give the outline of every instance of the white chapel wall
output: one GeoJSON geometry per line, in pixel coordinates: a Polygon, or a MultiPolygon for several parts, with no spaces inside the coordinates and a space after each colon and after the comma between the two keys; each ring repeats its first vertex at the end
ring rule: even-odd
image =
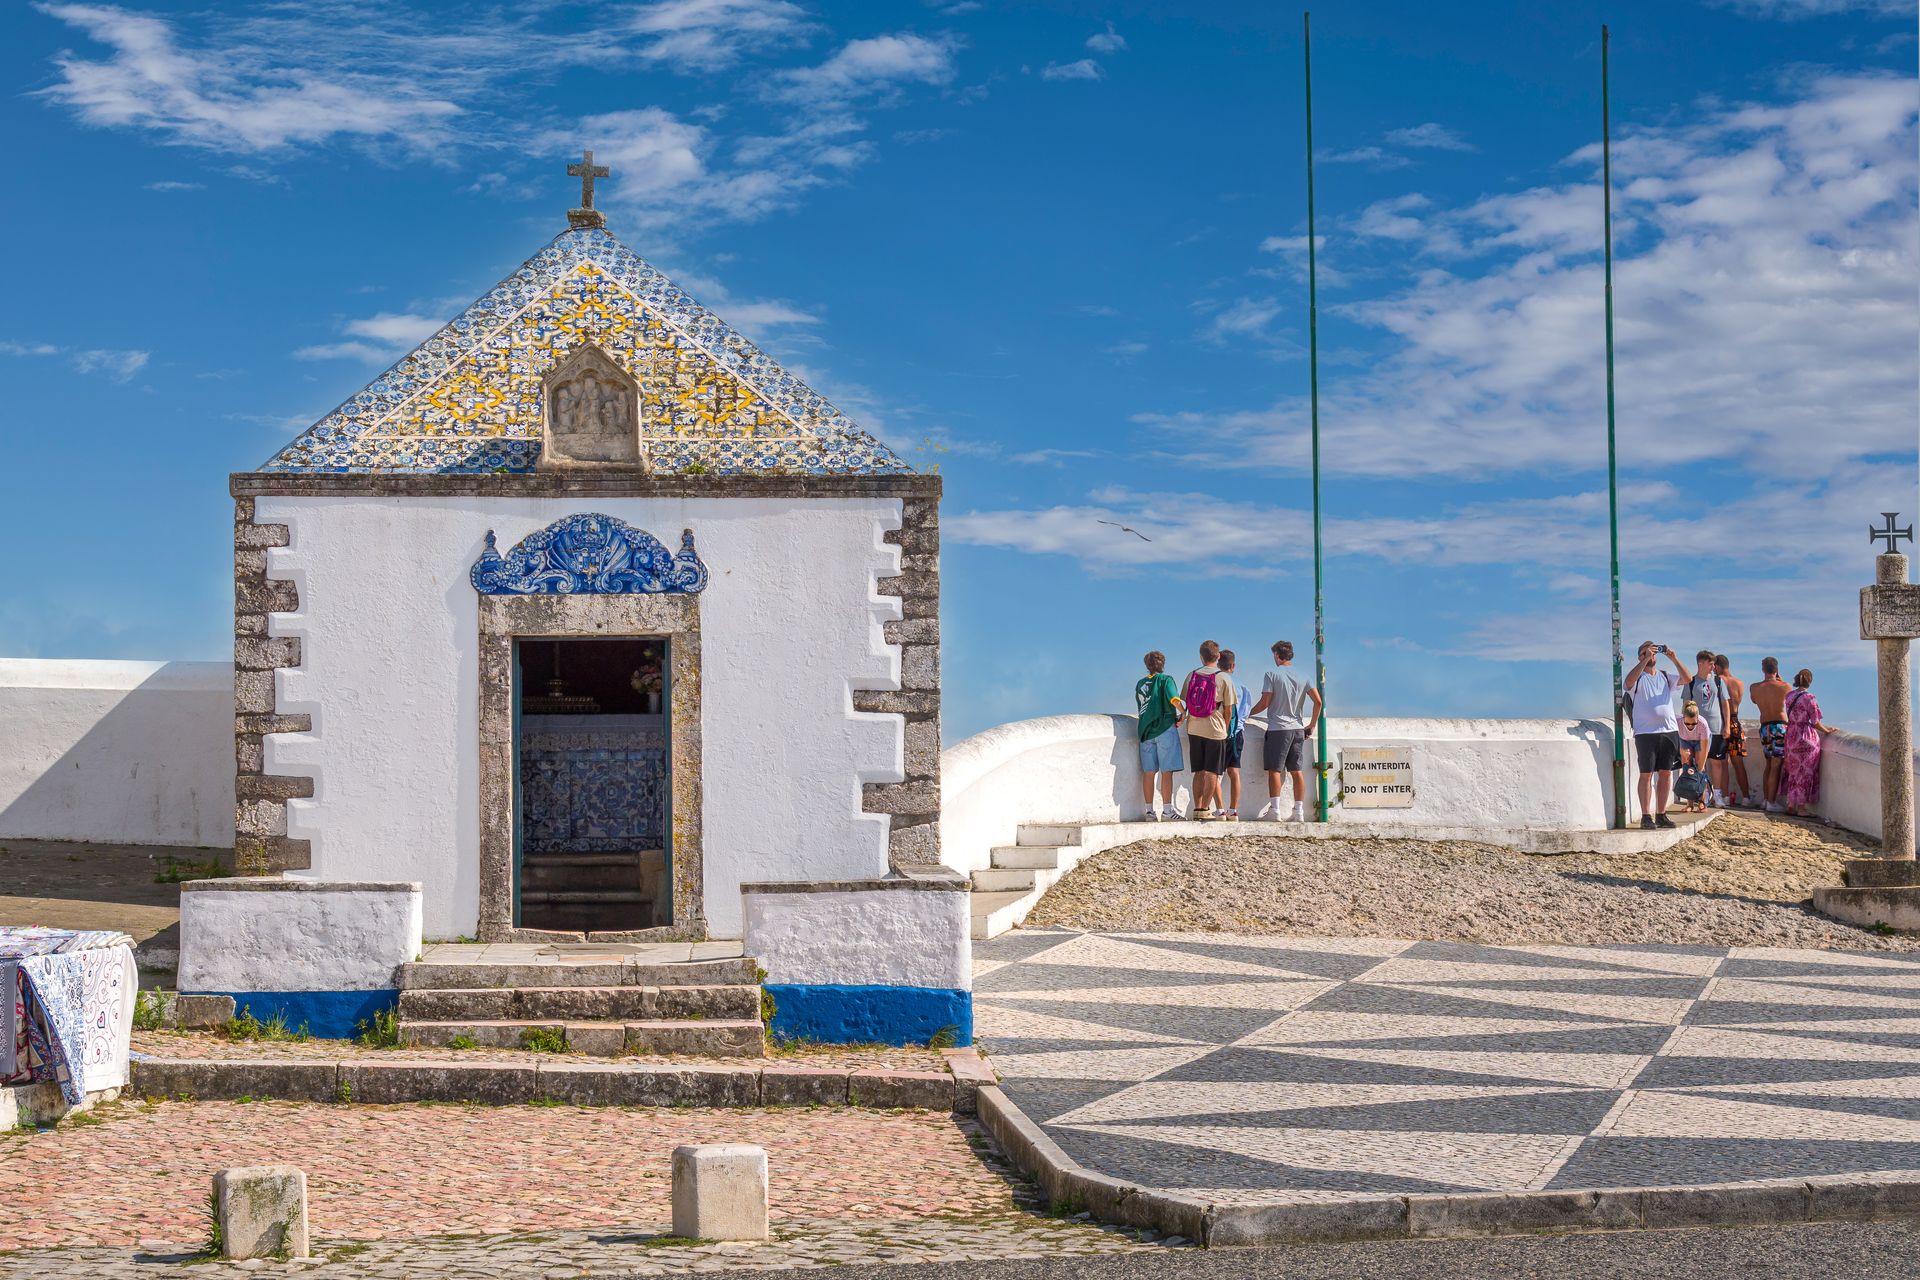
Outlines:
{"type": "Polygon", "coordinates": [[[234,794],[233,679],[231,663],[0,659],[0,837],[229,848],[233,840],[234,794]]]}
{"type": "Polygon", "coordinates": [[[880,540],[902,518],[899,499],[368,497],[259,497],[256,522],[289,525],[290,545],[270,552],[269,575],[296,583],[301,612],[272,616],[270,634],[301,638],[301,666],[277,672],[279,711],[312,715],[313,732],[266,738],[266,772],[314,778],[314,796],[288,803],[288,835],[313,841],[311,875],[325,879],[422,881],[427,937],[472,934],[478,913],[478,610],[467,574],[491,528],[502,551],[566,514],[597,510],[646,530],[673,548],[683,528],[692,528],[712,580],[701,596],[705,901],[712,936],[741,936],[740,882],[884,876],[888,818],[862,811],[862,784],[905,777],[901,721],[852,711],[850,688],[898,688],[899,650],[884,643],[881,622],[898,616],[898,600],[877,595],[876,578],[898,572],[898,550],[880,540]]]}

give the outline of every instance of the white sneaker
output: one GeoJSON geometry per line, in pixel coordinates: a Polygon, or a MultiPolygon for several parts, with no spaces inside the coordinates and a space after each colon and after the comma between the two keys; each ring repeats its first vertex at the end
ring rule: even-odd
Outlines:
{"type": "Polygon", "coordinates": [[[1293,809],[1289,820],[1293,822],[1303,823],[1307,820],[1303,804],[1296,804],[1293,809]]]}

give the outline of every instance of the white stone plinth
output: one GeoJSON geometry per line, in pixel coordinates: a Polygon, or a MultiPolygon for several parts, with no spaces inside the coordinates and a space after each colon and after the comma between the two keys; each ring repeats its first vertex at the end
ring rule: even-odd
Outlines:
{"type": "Polygon", "coordinates": [[[283,1257],[302,1258],[310,1255],[306,1198],[305,1172],[287,1164],[226,1169],[214,1176],[215,1210],[223,1256],[232,1259],[283,1257]]]}
{"type": "Polygon", "coordinates": [[[709,1240],[765,1240],[768,1236],[768,1163],[764,1149],[748,1144],[715,1144],[677,1147],[672,1155],[672,1228],[675,1236],[709,1240]]]}

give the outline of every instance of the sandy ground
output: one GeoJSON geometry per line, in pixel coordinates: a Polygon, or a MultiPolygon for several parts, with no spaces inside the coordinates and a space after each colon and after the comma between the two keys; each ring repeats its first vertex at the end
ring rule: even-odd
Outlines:
{"type": "Polygon", "coordinates": [[[1814,885],[1839,882],[1841,861],[1874,851],[1862,837],[1813,823],[1730,812],[1698,835],[1666,852],[1628,855],[1525,855],[1487,844],[1373,839],[1304,841],[1266,834],[1254,823],[1223,827],[1220,838],[1138,842],[1099,854],[1071,872],[1039,902],[1026,924],[1100,930],[1234,932],[1459,940],[1489,943],[1634,943],[1920,951],[1920,935],[1884,936],[1813,913],[1810,900],[1814,885]]]}

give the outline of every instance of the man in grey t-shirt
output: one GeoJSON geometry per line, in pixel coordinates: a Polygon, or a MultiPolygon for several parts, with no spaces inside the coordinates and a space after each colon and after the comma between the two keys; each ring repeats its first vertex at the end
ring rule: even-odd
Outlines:
{"type": "Polygon", "coordinates": [[[1267,810],[1275,821],[1305,822],[1306,783],[1304,773],[1307,743],[1322,710],[1320,694],[1314,684],[1292,668],[1293,646],[1285,640],[1273,643],[1275,669],[1264,676],[1262,695],[1249,712],[1249,716],[1267,712],[1263,754],[1270,798],[1267,810]],[[1291,777],[1294,799],[1290,818],[1283,818],[1281,803],[1281,781],[1283,772],[1291,777]]]}
{"type": "Polygon", "coordinates": [[[1727,790],[1729,785],[1726,734],[1731,712],[1729,690],[1716,669],[1714,652],[1702,649],[1696,656],[1696,675],[1683,686],[1682,699],[1695,701],[1711,735],[1709,767],[1714,793],[1708,803],[1725,808],[1727,790]]]}

